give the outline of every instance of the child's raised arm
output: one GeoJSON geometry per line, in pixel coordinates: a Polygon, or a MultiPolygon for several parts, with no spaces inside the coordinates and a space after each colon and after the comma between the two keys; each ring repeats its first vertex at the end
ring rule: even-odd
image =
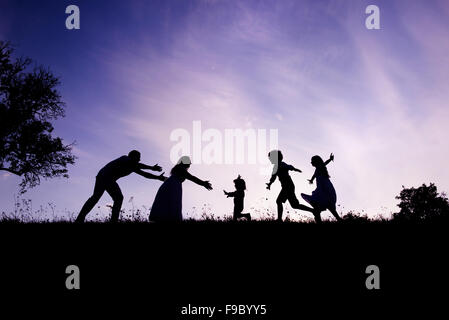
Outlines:
{"type": "Polygon", "coordinates": [[[334,156],[333,153],[331,153],[329,159],[323,163],[325,164],[323,165],[327,166],[327,164],[328,164],[332,161],[334,160],[334,156]]]}

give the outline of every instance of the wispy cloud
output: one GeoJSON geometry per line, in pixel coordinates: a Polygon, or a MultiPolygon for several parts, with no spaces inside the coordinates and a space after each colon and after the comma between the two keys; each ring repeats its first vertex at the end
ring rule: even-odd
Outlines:
{"type": "MultiPolygon", "coordinates": [[[[110,56],[108,61],[118,78],[124,79],[124,94],[128,96],[132,106],[122,118],[127,134],[146,141],[149,148],[157,148],[159,154],[168,156],[172,144],[169,140],[171,130],[180,127],[190,129],[193,120],[202,120],[206,126],[220,129],[243,127],[248,123],[255,127],[280,129],[280,143],[289,157],[285,160],[305,166],[305,172],[312,173],[308,159],[316,153],[324,156],[331,152],[337,153],[337,161],[331,169],[342,203],[349,208],[376,210],[384,205],[394,210],[394,195],[398,193],[402,184],[418,184],[434,178],[445,187],[446,177],[433,174],[433,170],[422,160],[429,156],[436,158],[441,157],[441,149],[433,147],[435,142],[441,147],[447,147],[444,137],[435,128],[443,128],[448,115],[439,112],[440,117],[433,116],[440,108],[441,100],[431,102],[425,94],[445,85],[424,83],[409,63],[411,54],[394,47],[394,38],[402,33],[382,31],[381,35],[368,34],[362,24],[358,27],[344,21],[354,8],[347,6],[338,15],[335,6],[307,6],[308,10],[299,11],[295,3],[284,3],[266,6],[243,3],[233,4],[228,12],[219,11],[212,5],[206,13],[201,6],[191,11],[184,28],[170,38],[174,41],[168,55],[162,57],[153,52],[151,42],[145,42],[131,51],[125,49],[110,56]],[[314,24],[315,29],[309,29],[306,22],[315,21],[323,12],[333,18],[334,27],[339,31],[333,33],[329,24],[314,24]],[[283,21],[283,17],[289,14],[291,9],[305,20],[283,21]],[[229,18],[223,24],[223,16],[229,18]],[[413,147],[406,141],[413,141],[413,147]]],[[[417,30],[409,30],[412,38],[421,49],[416,58],[440,56],[441,50],[432,43],[445,35],[438,32],[442,25],[432,22],[417,30]],[[432,40],[425,39],[425,34],[431,30],[437,31],[432,40]]],[[[218,184],[226,185],[226,179],[236,168],[223,169],[206,167],[196,169],[218,184]]],[[[186,203],[200,206],[205,191],[198,189],[186,203]]],[[[255,177],[252,181],[258,193],[262,193],[264,177],[255,177]]],[[[311,189],[299,177],[295,177],[301,191],[311,189]]],[[[438,58],[439,64],[434,70],[447,68],[447,64],[438,58]]],[[[216,204],[225,203],[216,196],[216,204]]],[[[250,197],[253,203],[260,197],[250,197]]],[[[429,71],[429,77],[436,72],[429,71]]]]}
{"type": "MultiPolygon", "coordinates": [[[[77,127],[81,136],[79,149],[75,149],[86,167],[76,169],[79,185],[87,184],[101,166],[124,150],[140,148],[145,161],[158,162],[168,170],[172,165],[168,158],[173,144],[169,139],[171,131],[177,128],[191,129],[193,120],[201,120],[204,129],[249,128],[279,129],[279,142],[287,160],[304,170],[303,175],[293,175],[299,193],[314,190],[305,182],[313,173],[309,158],[316,154],[326,157],[332,151],[337,157],[329,169],[338,194],[339,203],[347,209],[362,210],[377,213],[382,206],[395,211],[395,198],[402,185],[416,185],[433,180],[442,190],[449,190],[449,171],[445,170],[445,159],[448,155],[447,124],[449,120],[448,102],[449,46],[447,42],[449,7],[444,0],[423,3],[406,1],[381,2],[382,30],[368,31],[364,26],[364,2],[332,1],[209,1],[177,3],[167,2],[158,7],[143,1],[130,2],[127,13],[121,26],[101,45],[93,45],[88,52],[95,70],[100,70],[94,78],[107,94],[101,95],[94,90],[87,92],[85,100],[92,103],[88,111],[73,109],[73,117],[82,120],[77,127]]],[[[269,208],[275,201],[277,189],[265,191],[265,177],[260,176],[258,167],[249,165],[198,165],[191,168],[192,173],[211,180],[216,190],[209,193],[201,188],[186,183],[184,193],[184,208],[201,207],[207,200],[217,214],[232,211],[232,203],[223,197],[221,189],[232,189],[232,177],[242,174],[247,181],[248,189],[246,207],[269,208]]],[[[137,204],[142,203],[150,206],[158,185],[127,177],[121,183],[137,204]]]]}

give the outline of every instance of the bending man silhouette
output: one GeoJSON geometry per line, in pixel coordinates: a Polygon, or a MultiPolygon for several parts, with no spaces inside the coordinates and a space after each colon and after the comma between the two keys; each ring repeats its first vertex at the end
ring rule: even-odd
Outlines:
{"type": "Polygon", "coordinates": [[[162,171],[161,167],[157,165],[151,166],[139,163],[141,155],[139,151],[133,150],[128,153],[130,154],[118,158],[110,162],[99,171],[97,175],[93,194],[86,202],[83,206],[75,222],[84,222],[86,216],[100,199],[106,190],[114,201],[112,211],[111,222],[117,222],[118,220],[123,200],[123,196],[119,186],[116,181],[120,178],[128,175],[134,172],[149,179],[155,179],[163,181],[167,178],[163,174],[159,175],[155,175],[141,170],[144,169],[149,169],[155,171],[162,171]]]}

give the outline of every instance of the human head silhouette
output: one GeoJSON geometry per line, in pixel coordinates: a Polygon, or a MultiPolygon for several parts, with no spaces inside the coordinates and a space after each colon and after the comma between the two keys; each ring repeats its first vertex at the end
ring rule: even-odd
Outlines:
{"type": "Polygon", "coordinates": [[[238,175],[238,177],[233,181],[235,186],[236,190],[246,190],[246,184],[244,180],[242,179],[240,175],[238,175]]]}
{"type": "Polygon", "coordinates": [[[136,150],[133,150],[128,153],[128,157],[132,160],[137,163],[140,162],[141,156],[140,152],[136,150]]]}
{"type": "Polygon", "coordinates": [[[268,157],[271,163],[276,165],[283,160],[283,156],[281,151],[279,150],[273,150],[268,153],[268,157]]]}
{"type": "Polygon", "coordinates": [[[186,170],[190,169],[191,161],[190,157],[186,156],[182,156],[178,161],[176,165],[172,168],[171,173],[172,174],[176,174],[174,175],[180,174],[186,170]]]}
{"type": "Polygon", "coordinates": [[[330,178],[327,168],[324,162],[320,156],[316,155],[311,158],[311,164],[317,169],[317,173],[320,175],[326,176],[326,177],[330,178]]]}
{"type": "Polygon", "coordinates": [[[311,158],[311,162],[312,166],[316,167],[320,167],[324,166],[324,162],[320,156],[316,155],[311,158]]]}
{"type": "Polygon", "coordinates": [[[192,162],[191,161],[190,157],[188,156],[183,156],[178,160],[177,165],[179,165],[187,169],[189,168],[192,162]]]}

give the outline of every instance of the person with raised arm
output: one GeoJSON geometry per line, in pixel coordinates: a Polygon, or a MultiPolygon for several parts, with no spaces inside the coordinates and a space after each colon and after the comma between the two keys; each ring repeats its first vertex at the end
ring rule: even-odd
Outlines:
{"type": "Polygon", "coordinates": [[[242,212],[244,208],[244,201],[246,186],[245,180],[240,177],[242,176],[238,175],[238,177],[233,181],[235,186],[236,190],[232,192],[228,192],[224,190],[223,190],[225,195],[229,198],[229,197],[233,197],[234,201],[233,220],[236,221],[240,218],[246,218],[249,222],[251,219],[251,215],[248,213],[242,213],[242,212]]]}
{"type": "Polygon", "coordinates": [[[204,181],[189,173],[188,170],[191,165],[191,161],[188,156],[184,156],[179,159],[176,165],[172,168],[170,177],[161,185],[157,193],[150,212],[149,219],[150,222],[179,222],[183,220],[182,211],[182,184],[185,180],[189,180],[209,190],[213,190],[209,181],[204,181]]]}
{"type": "Polygon", "coordinates": [[[282,222],[283,208],[283,204],[288,200],[292,208],[306,211],[313,212],[313,209],[304,205],[300,204],[295,194],[295,187],[293,182],[288,171],[303,172],[291,165],[287,164],[283,161],[283,156],[281,151],[277,150],[274,150],[268,153],[268,157],[270,161],[273,165],[273,172],[271,177],[269,183],[266,184],[269,191],[276,178],[278,178],[281,184],[281,190],[276,200],[278,217],[276,221],[282,222]]]}
{"type": "Polygon", "coordinates": [[[161,167],[158,165],[151,166],[140,163],[141,153],[136,150],[132,150],[126,155],[120,157],[110,162],[101,169],[97,174],[93,194],[84,204],[75,222],[80,223],[84,222],[85,218],[100,199],[105,191],[110,195],[113,200],[112,212],[110,221],[114,223],[118,221],[123,200],[123,195],[119,186],[116,181],[120,178],[127,176],[134,172],[146,178],[164,181],[166,178],[163,173],[159,175],[154,175],[143,170],[147,169],[155,171],[162,171],[161,167]]]}
{"type": "Polygon", "coordinates": [[[317,155],[313,156],[310,163],[316,168],[312,178],[308,180],[311,185],[316,178],[316,189],[311,193],[313,195],[301,194],[302,198],[310,204],[314,209],[313,213],[317,223],[321,222],[321,211],[329,210],[338,221],[342,220],[336,210],[336,201],[337,197],[326,166],[332,161],[334,161],[334,156],[331,152],[329,159],[324,162],[321,157],[317,155]]]}

